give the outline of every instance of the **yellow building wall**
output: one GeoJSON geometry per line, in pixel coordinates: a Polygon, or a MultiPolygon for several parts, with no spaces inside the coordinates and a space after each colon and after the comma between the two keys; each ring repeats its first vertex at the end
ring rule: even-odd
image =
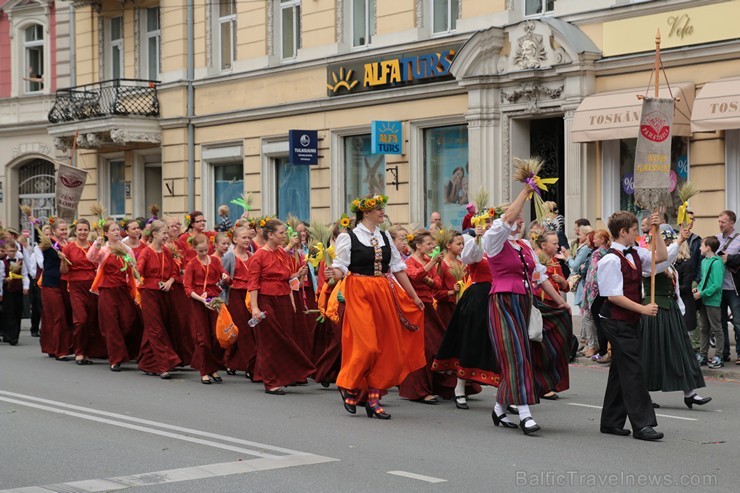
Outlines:
{"type": "Polygon", "coordinates": [[[462,0],[462,13],[461,18],[466,19],[473,18],[499,12],[506,11],[506,0],[487,0],[483,1],[479,0],[462,0]]]}
{"type": "MultiPolygon", "coordinates": [[[[161,37],[161,72],[168,72],[182,70],[187,66],[187,51],[186,10],[178,0],[161,0],[161,23],[160,27],[161,37]]],[[[205,19],[204,8],[201,2],[196,2],[196,16],[194,40],[199,27],[201,31],[199,41],[195,42],[196,54],[203,66],[205,66],[205,57],[203,52],[205,48],[205,33],[204,29],[205,19]],[[199,55],[198,50],[202,51],[199,55]]]]}
{"type": "Polygon", "coordinates": [[[98,16],[91,7],[75,9],[75,21],[76,41],[75,45],[77,82],[80,85],[90,83],[97,80],[98,40],[97,28],[98,16]]]}
{"type": "Polygon", "coordinates": [[[377,16],[376,20],[377,24],[377,34],[380,35],[404,31],[416,27],[416,9],[414,0],[392,0],[388,1],[380,1],[376,3],[377,16]]]}
{"type": "Polygon", "coordinates": [[[265,21],[267,18],[267,2],[237,2],[238,17],[237,18],[237,59],[244,60],[266,56],[267,54],[267,24],[265,21]]]}
{"type": "Polygon", "coordinates": [[[336,2],[333,0],[312,0],[311,2],[301,2],[301,48],[312,48],[330,45],[336,41],[336,2]]]}

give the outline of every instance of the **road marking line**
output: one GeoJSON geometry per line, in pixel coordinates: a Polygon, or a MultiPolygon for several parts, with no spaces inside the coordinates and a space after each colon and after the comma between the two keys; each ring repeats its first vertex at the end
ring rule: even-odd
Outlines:
{"type": "MultiPolygon", "coordinates": [[[[657,416],[674,419],[684,420],[689,421],[699,421],[695,418],[690,418],[670,415],[660,414],[656,413],[656,417],[657,416]]],[[[591,408],[598,409],[602,409],[602,406],[598,406],[590,405],[575,403],[568,403],[568,405],[575,406],[591,408]]]]}
{"type": "MultiPolygon", "coordinates": [[[[179,432],[218,440],[282,453],[291,455],[298,454],[302,454],[302,452],[289,449],[236,438],[207,432],[168,424],[124,415],[95,409],[78,406],[61,402],[0,390],[0,395],[4,395],[8,396],[51,405],[62,408],[75,410],[131,422],[179,432]]],[[[271,454],[267,454],[266,457],[275,457],[271,454]]]]}
{"type": "Polygon", "coordinates": [[[34,486],[0,490],[0,493],[58,493],[62,492],[89,493],[97,493],[121,490],[129,488],[197,480],[269,470],[326,463],[339,460],[311,454],[305,454],[255,459],[244,461],[221,463],[132,475],[102,479],[86,480],[40,486],[34,486]]]}
{"type": "Polygon", "coordinates": [[[447,480],[419,474],[403,471],[389,471],[386,473],[393,475],[419,480],[431,483],[436,483],[447,482],[447,480]]]}

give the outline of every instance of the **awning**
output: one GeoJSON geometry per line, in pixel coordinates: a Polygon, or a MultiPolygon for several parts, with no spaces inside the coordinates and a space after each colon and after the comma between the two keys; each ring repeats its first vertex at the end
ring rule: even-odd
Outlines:
{"type": "MultiPolygon", "coordinates": [[[[587,142],[633,138],[637,138],[642,106],[642,101],[637,98],[637,94],[645,94],[645,87],[613,92],[596,94],[585,98],[578,107],[574,115],[571,133],[571,142],[587,142]]],[[[695,87],[693,83],[679,83],[671,85],[671,91],[674,98],[678,98],[674,115],[672,135],[685,136],[691,136],[691,127],[690,116],[695,94],[695,87]]],[[[659,92],[662,97],[669,97],[668,86],[661,86],[659,92]]],[[[653,87],[651,86],[647,95],[653,95],[653,87]]]]}
{"type": "Polygon", "coordinates": [[[734,77],[707,83],[699,92],[693,106],[691,125],[692,131],[698,132],[703,131],[710,131],[740,128],[740,77],[734,77]]]}

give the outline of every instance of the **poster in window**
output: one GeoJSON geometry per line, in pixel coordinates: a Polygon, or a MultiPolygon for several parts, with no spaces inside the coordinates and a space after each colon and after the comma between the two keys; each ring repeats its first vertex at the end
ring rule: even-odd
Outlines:
{"type": "Polygon", "coordinates": [[[469,189],[468,138],[466,124],[446,127],[434,128],[425,130],[425,160],[427,197],[426,212],[427,217],[434,211],[440,212],[444,224],[450,224],[457,229],[461,228],[462,220],[466,213],[465,206],[470,202],[469,189]]]}
{"type": "Polygon", "coordinates": [[[370,194],[385,194],[385,155],[371,154],[371,134],[345,137],[346,193],[345,202],[348,208],[349,203],[355,198],[370,194]]]}

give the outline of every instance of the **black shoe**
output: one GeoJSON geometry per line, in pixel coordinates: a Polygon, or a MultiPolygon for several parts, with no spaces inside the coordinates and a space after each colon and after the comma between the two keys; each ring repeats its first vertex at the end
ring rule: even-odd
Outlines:
{"type": "Polygon", "coordinates": [[[114,372],[120,372],[121,370],[120,364],[115,364],[110,366],[110,370],[114,372]]]}
{"type": "Polygon", "coordinates": [[[326,380],[322,380],[320,383],[320,385],[324,388],[329,388],[330,384],[331,384],[330,381],[326,380]]]}
{"type": "Polygon", "coordinates": [[[34,337],[40,337],[40,332],[38,330],[34,331],[32,329],[31,334],[31,336],[34,337]]]}
{"type": "Polygon", "coordinates": [[[626,429],[617,427],[607,426],[600,426],[600,432],[606,434],[610,434],[620,436],[626,436],[630,435],[631,431],[626,429]]]}
{"type": "Polygon", "coordinates": [[[171,379],[172,375],[168,372],[164,372],[158,375],[162,379],[167,380],[171,379]]]}
{"type": "Polygon", "coordinates": [[[372,418],[374,416],[379,419],[383,420],[387,420],[391,419],[391,415],[385,412],[383,408],[381,407],[380,403],[376,401],[375,404],[366,403],[365,408],[368,418],[372,418]]]}
{"type": "Polygon", "coordinates": [[[652,406],[655,410],[656,409],[660,408],[660,405],[657,403],[651,401],[652,406]]]}
{"type": "Polygon", "coordinates": [[[266,394],[273,395],[279,395],[281,396],[286,394],[285,390],[284,390],[281,388],[277,388],[272,390],[266,389],[265,392],[266,394]]]}
{"type": "Polygon", "coordinates": [[[356,414],[357,401],[356,403],[357,396],[348,391],[338,387],[338,389],[342,398],[343,404],[346,411],[351,414],[356,414]]]}
{"type": "Polygon", "coordinates": [[[541,399],[550,400],[558,400],[559,398],[558,394],[554,393],[551,395],[545,395],[541,396],[541,399]]]}
{"type": "Polygon", "coordinates": [[[70,361],[71,358],[68,356],[63,356],[59,357],[55,357],[56,361],[70,361]]]}
{"type": "Polygon", "coordinates": [[[526,436],[536,432],[540,430],[541,428],[539,425],[535,424],[534,426],[529,427],[525,426],[528,421],[533,421],[533,417],[527,417],[521,420],[519,425],[526,436]]]}
{"type": "Polygon", "coordinates": [[[695,394],[691,395],[693,396],[688,397],[684,397],[684,402],[690,410],[694,404],[699,405],[703,405],[709,403],[712,399],[711,397],[701,398],[695,394]]]}
{"type": "Polygon", "coordinates": [[[205,378],[201,377],[201,383],[204,384],[208,385],[212,384],[212,381],[210,377],[206,376],[205,378]]]}
{"type": "Polygon", "coordinates": [[[18,339],[13,339],[15,340],[12,340],[8,343],[12,346],[16,346],[18,343],[18,339]]]}
{"type": "Polygon", "coordinates": [[[498,427],[500,425],[506,428],[513,428],[511,429],[517,428],[517,425],[510,421],[502,421],[507,417],[505,413],[496,416],[495,407],[491,415],[494,425],[498,427]]]}
{"type": "Polygon", "coordinates": [[[633,433],[633,437],[636,439],[651,441],[659,440],[663,438],[664,434],[660,432],[656,432],[651,426],[646,426],[633,433]]]}
{"type": "Polygon", "coordinates": [[[93,363],[91,360],[87,359],[76,359],[75,362],[76,364],[81,366],[92,365],[93,363]]]}
{"type": "Polygon", "coordinates": [[[507,410],[507,413],[518,415],[519,413],[518,408],[514,406],[510,405],[507,405],[506,412],[507,410]]]}
{"type": "Polygon", "coordinates": [[[454,399],[455,404],[457,409],[462,409],[466,410],[470,408],[467,404],[465,395],[461,395],[463,396],[455,396],[454,399]]]}
{"type": "Polygon", "coordinates": [[[219,376],[215,374],[211,375],[211,377],[215,383],[222,383],[223,381],[222,377],[219,376]]]}
{"type": "Polygon", "coordinates": [[[427,399],[423,398],[415,399],[412,401],[430,405],[435,405],[438,403],[438,399],[435,397],[430,398],[432,399],[427,399]]]}
{"type": "Polygon", "coordinates": [[[230,376],[236,375],[236,370],[231,369],[227,369],[226,371],[227,375],[232,375],[230,376]]]}

